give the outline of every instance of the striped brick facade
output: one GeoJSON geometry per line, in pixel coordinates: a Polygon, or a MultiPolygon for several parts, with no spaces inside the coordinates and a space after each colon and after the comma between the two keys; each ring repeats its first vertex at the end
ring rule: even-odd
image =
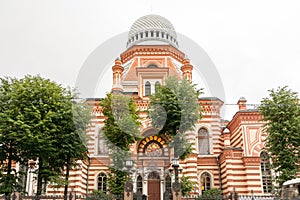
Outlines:
{"type": "MultiPolygon", "coordinates": [[[[220,188],[224,194],[228,194],[234,189],[241,194],[252,194],[259,195],[263,194],[260,166],[260,153],[263,147],[263,137],[261,117],[257,111],[246,109],[246,99],[239,100],[239,110],[230,122],[222,120],[220,116],[220,110],[223,104],[221,100],[215,97],[200,97],[198,102],[201,106],[203,117],[195,126],[194,130],[186,133],[194,150],[187,160],[180,161],[181,172],[178,176],[187,175],[196,185],[192,194],[201,194],[204,188],[201,176],[205,174],[210,177],[209,188],[220,188]],[[207,143],[208,149],[205,154],[200,152],[198,131],[202,128],[206,129],[208,134],[207,143]]],[[[157,32],[159,36],[174,42],[162,44],[161,40],[156,44],[152,42],[147,45],[145,37],[150,37],[151,31],[146,27],[144,32],[130,38],[129,43],[135,43],[122,53],[112,66],[113,74],[113,82],[112,91],[119,91],[132,96],[135,100],[140,113],[141,130],[142,140],[136,142],[131,148],[133,155],[132,159],[136,162],[136,169],[132,176],[135,182],[140,174],[142,178],[143,193],[148,195],[148,175],[154,171],[159,174],[160,182],[160,194],[164,193],[166,184],[165,178],[169,175],[174,181],[174,174],[170,173],[171,167],[170,163],[173,156],[173,150],[163,143],[166,138],[154,138],[151,125],[146,112],[149,105],[149,97],[145,95],[146,89],[144,84],[148,81],[152,86],[157,82],[163,84],[167,76],[185,77],[191,80],[193,67],[185,54],[176,47],[177,41],[169,36],[175,37],[173,33],[166,37],[169,31],[162,28],[157,32]],[[162,156],[147,157],[143,151],[147,144],[154,140],[162,146],[164,152],[162,156]],[[136,40],[144,40],[139,44],[136,40]]],[[[99,145],[99,133],[104,124],[104,118],[100,104],[101,99],[86,99],[92,109],[93,118],[87,133],[90,139],[88,145],[90,161],[79,162],[78,168],[70,173],[70,189],[78,194],[84,195],[98,189],[98,177],[100,173],[108,174],[110,161],[109,155],[99,151],[104,147],[99,145]]],[[[63,194],[63,188],[57,189],[48,186],[47,193],[52,194],[63,194]]],[[[151,26],[147,22],[141,21],[146,26],[151,26]]],[[[133,30],[139,30],[134,26],[133,30]]],[[[162,19],[161,23],[166,23],[162,19]]],[[[136,190],[136,184],[133,189],[136,190]]]]}

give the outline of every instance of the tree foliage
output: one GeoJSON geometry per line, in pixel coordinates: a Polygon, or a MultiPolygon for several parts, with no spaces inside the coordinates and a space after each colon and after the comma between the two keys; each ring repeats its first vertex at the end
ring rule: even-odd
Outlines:
{"type": "Polygon", "coordinates": [[[102,190],[94,190],[90,195],[86,197],[86,200],[109,200],[113,199],[113,196],[109,194],[104,193],[102,190]]]}
{"type": "Polygon", "coordinates": [[[171,138],[175,140],[173,144],[175,152],[176,157],[180,156],[182,160],[188,156],[186,152],[191,153],[191,145],[187,141],[187,139],[184,133],[187,131],[193,130],[194,126],[201,117],[201,111],[200,107],[198,103],[198,97],[201,93],[201,90],[197,90],[190,82],[185,79],[180,81],[175,77],[168,77],[165,82],[165,85],[158,85],[155,89],[155,93],[150,98],[149,116],[151,120],[152,125],[157,129],[159,135],[163,135],[167,138],[171,138]]]}
{"type": "Polygon", "coordinates": [[[61,177],[66,166],[66,161],[68,157],[70,166],[78,159],[83,159],[87,151],[79,136],[83,132],[75,126],[79,124],[84,128],[88,120],[87,115],[82,115],[85,111],[79,108],[75,108],[76,112],[73,113],[72,95],[71,91],[54,82],[39,76],[26,76],[20,79],[12,78],[0,78],[0,127],[1,161],[4,173],[0,181],[1,188],[6,188],[0,192],[8,194],[16,190],[15,185],[17,178],[11,179],[8,183],[6,177],[13,176],[17,177],[19,173],[13,172],[12,163],[16,162],[22,165],[28,165],[28,160],[35,160],[38,166],[36,171],[37,175],[37,195],[41,194],[42,190],[42,183],[52,182],[56,181],[61,177]],[[74,120],[76,113],[78,121],[74,120]]]}
{"type": "Polygon", "coordinates": [[[108,180],[107,178],[108,184],[108,189],[110,193],[115,195],[119,195],[123,194],[124,190],[125,183],[128,181],[128,169],[126,169],[124,164],[126,160],[130,158],[131,154],[127,151],[125,151],[117,147],[112,147],[112,145],[110,145],[110,155],[112,162],[112,163],[109,167],[110,172],[108,175],[108,180]]]}
{"type": "Polygon", "coordinates": [[[103,108],[103,114],[107,117],[104,122],[104,126],[103,129],[105,137],[108,141],[109,148],[113,148],[110,146],[117,147],[123,150],[128,151],[131,144],[133,144],[136,140],[140,138],[140,124],[138,120],[138,111],[134,100],[130,96],[122,95],[124,94],[109,93],[104,100],[101,101],[101,105],[103,108]]]}
{"type": "Polygon", "coordinates": [[[266,148],[269,154],[272,161],[271,164],[272,169],[274,169],[276,173],[276,180],[279,184],[280,187],[284,181],[295,178],[297,172],[299,172],[299,163],[300,159],[299,155],[300,141],[300,112],[299,99],[297,94],[286,87],[280,87],[276,90],[269,90],[269,97],[263,99],[259,108],[260,111],[263,116],[263,119],[266,123],[264,127],[264,131],[268,134],[266,140],[266,148]]]}
{"type": "Polygon", "coordinates": [[[19,174],[12,166],[14,162],[25,162],[23,156],[21,155],[25,153],[23,149],[24,145],[23,142],[24,137],[22,132],[20,132],[18,128],[26,126],[22,122],[22,116],[19,116],[20,108],[16,106],[16,95],[13,91],[17,88],[10,87],[18,81],[15,79],[4,78],[0,80],[0,143],[0,148],[1,152],[0,157],[1,166],[0,187],[0,193],[7,195],[11,193],[16,190],[20,190],[21,185],[17,183],[20,178],[19,174]],[[15,116],[19,117],[17,118],[15,116]]]}
{"type": "Polygon", "coordinates": [[[196,183],[192,182],[189,178],[188,176],[183,175],[181,178],[180,182],[181,184],[181,190],[182,196],[186,196],[191,192],[193,191],[196,186],[196,183]]]}
{"type": "Polygon", "coordinates": [[[63,134],[59,134],[60,138],[57,139],[57,141],[61,141],[57,144],[57,148],[61,149],[59,157],[61,162],[64,167],[65,175],[65,179],[64,186],[65,184],[64,196],[65,200],[67,197],[68,189],[68,185],[69,171],[73,168],[77,166],[77,160],[87,160],[88,150],[86,144],[87,139],[86,132],[87,127],[91,119],[91,111],[90,107],[83,101],[78,102],[69,102],[68,114],[64,115],[65,119],[62,120],[63,124],[63,134]]]}
{"type": "Polygon", "coordinates": [[[211,188],[211,189],[204,191],[202,195],[197,198],[197,200],[203,200],[201,199],[205,200],[210,199],[221,200],[223,199],[222,195],[222,191],[220,189],[216,188],[211,188]]]}
{"type": "Polygon", "coordinates": [[[125,165],[124,165],[126,158],[127,160],[130,156],[129,150],[131,145],[136,142],[136,140],[140,139],[140,123],[138,120],[138,111],[134,100],[129,96],[121,94],[113,93],[109,93],[104,100],[101,101],[101,105],[103,109],[103,113],[106,118],[104,122],[103,132],[105,140],[110,152],[112,162],[112,166],[110,166],[110,173],[108,177],[108,187],[112,194],[122,194],[124,191],[124,186],[127,179],[127,174],[124,170],[125,165]]]}

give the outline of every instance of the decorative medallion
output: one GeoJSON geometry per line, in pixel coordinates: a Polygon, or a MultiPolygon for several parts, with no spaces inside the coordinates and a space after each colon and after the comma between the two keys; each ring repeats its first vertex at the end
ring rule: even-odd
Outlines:
{"type": "Polygon", "coordinates": [[[164,139],[162,137],[154,135],[155,136],[150,136],[143,139],[140,143],[138,148],[138,152],[150,157],[157,157],[164,156],[166,152],[163,152],[167,149],[163,149],[166,147],[166,143],[164,139]]]}
{"type": "Polygon", "coordinates": [[[156,157],[158,156],[162,156],[162,151],[163,153],[162,149],[157,143],[153,142],[149,144],[145,150],[145,154],[148,156],[156,157]]]}

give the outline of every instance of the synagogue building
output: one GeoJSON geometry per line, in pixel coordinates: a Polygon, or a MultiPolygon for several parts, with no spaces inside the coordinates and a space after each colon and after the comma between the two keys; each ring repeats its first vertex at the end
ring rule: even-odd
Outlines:
{"type": "MultiPolygon", "coordinates": [[[[133,97],[139,110],[139,114],[141,125],[140,129],[142,138],[131,146],[132,158],[136,165],[132,175],[134,183],[134,192],[138,191],[150,197],[155,195],[162,199],[165,191],[170,190],[171,184],[174,180],[171,164],[174,155],[172,150],[167,144],[167,138],[155,135],[155,131],[150,122],[146,112],[150,101],[149,96],[155,92],[155,86],[159,84],[164,85],[165,79],[169,76],[174,76],[180,79],[185,78],[192,81],[193,73],[193,61],[188,59],[187,55],[179,49],[180,43],[177,38],[177,34],[171,22],[162,16],[152,14],[141,17],[134,22],[129,31],[127,43],[121,44],[126,46],[126,50],[118,56],[111,68],[113,84],[111,90],[113,92],[120,92],[133,97]]],[[[230,121],[226,121],[221,118],[221,109],[224,102],[217,97],[204,97],[200,95],[198,102],[202,108],[202,118],[198,121],[193,130],[185,133],[192,145],[193,151],[188,158],[180,162],[179,179],[184,175],[197,184],[191,194],[198,195],[212,188],[222,189],[223,194],[228,194],[235,189],[240,195],[248,195],[252,193],[258,195],[271,194],[271,177],[270,164],[267,154],[263,151],[265,135],[262,126],[262,117],[256,109],[248,109],[246,98],[237,99],[238,110],[230,121]]],[[[94,190],[107,190],[108,167],[111,161],[104,141],[103,128],[105,119],[100,104],[101,99],[87,99],[88,103],[92,106],[93,121],[87,132],[89,138],[88,145],[90,161],[80,162],[80,167],[70,173],[70,179],[69,190],[73,190],[78,194],[90,193],[94,190]]],[[[55,189],[48,186],[47,194],[56,194],[64,189],[55,189]]],[[[28,183],[28,191],[34,192],[34,185],[28,183]]]]}

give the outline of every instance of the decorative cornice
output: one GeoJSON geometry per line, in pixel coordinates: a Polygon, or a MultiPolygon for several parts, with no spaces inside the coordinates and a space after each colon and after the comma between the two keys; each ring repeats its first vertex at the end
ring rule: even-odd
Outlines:
{"type": "Polygon", "coordinates": [[[188,66],[185,65],[181,67],[181,70],[184,71],[188,70],[191,71],[193,70],[193,66],[192,65],[188,65],[188,66]]]}
{"type": "Polygon", "coordinates": [[[217,162],[216,157],[198,157],[197,162],[197,164],[198,166],[203,165],[210,165],[214,166],[212,165],[217,165],[217,162]]]}
{"type": "MultiPolygon", "coordinates": [[[[220,114],[220,109],[222,105],[222,103],[219,99],[219,101],[210,101],[204,100],[206,101],[200,100],[198,100],[198,102],[201,106],[204,115],[209,115],[213,114],[218,115],[220,114]]],[[[102,109],[100,105],[100,100],[103,100],[101,99],[91,99],[93,100],[89,100],[88,104],[94,108],[92,110],[93,114],[102,115],[102,109]]],[[[148,98],[147,100],[138,98],[135,100],[139,111],[146,111],[148,108],[150,104],[150,100],[148,98]]]]}
{"type": "Polygon", "coordinates": [[[112,69],[114,72],[118,71],[122,73],[124,68],[122,66],[118,65],[114,65],[112,68],[112,69]]]}
{"type": "MultiPolygon", "coordinates": [[[[136,70],[137,74],[140,73],[147,73],[148,76],[150,75],[148,73],[161,73],[168,74],[169,72],[169,68],[166,67],[162,68],[155,68],[141,67],[137,67],[136,70]]],[[[155,76],[155,74],[152,74],[152,76],[155,76]]]]}
{"type": "Polygon", "coordinates": [[[172,57],[180,62],[183,62],[184,58],[184,53],[180,51],[174,47],[170,45],[135,45],[137,46],[133,46],[121,54],[121,57],[122,63],[126,63],[127,61],[131,59],[135,56],[148,56],[146,55],[153,56],[153,55],[160,56],[172,56],[172,57]]]}
{"type": "Polygon", "coordinates": [[[150,100],[136,100],[137,108],[138,106],[139,111],[146,111],[148,108],[150,104],[150,100]]]}
{"type": "Polygon", "coordinates": [[[262,120],[263,118],[261,114],[260,114],[258,110],[252,110],[254,111],[244,112],[240,112],[240,111],[235,114],[232,120],[228,123],[227,127],[229,128],[231,132],[234,132],[236,128],[240,126],[243,123],[254,123],[252,122],[259,123],[263,123],[262,120]]]}
{"type": "Polygon", "coordinates": [[[204,98],[198,99],[198,102],[201,106],[202,110],[202,114],[205,115],[212,115],[210,114],[220,115],[220,110],[223,103],[222,101],[216,98],[210,97],[212,98],[204,98]]]}
{"type": "Polygon", "coordinates": [[[92,110],[92,113],[96,115],[103,115],[102,112],[103,112],[103,108],[100,106],[94,106],[92,110]]]}
{"type": "Polygon", "coordinates": [[[245,165],[260,165],[261,160],[260,157],[243,157],[243,161],[245,165]]]}

